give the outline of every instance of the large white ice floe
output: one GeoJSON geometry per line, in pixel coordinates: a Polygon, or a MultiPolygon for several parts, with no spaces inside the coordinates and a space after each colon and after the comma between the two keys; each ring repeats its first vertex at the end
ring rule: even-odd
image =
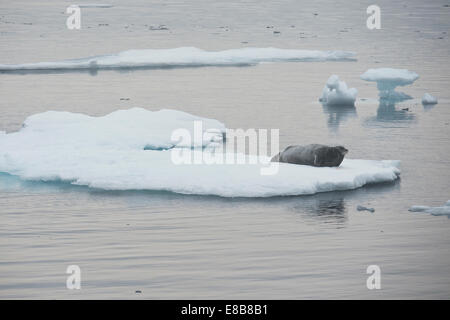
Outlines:
{"type": "Polygon", "coordinates": [[[428,213],[435,216],[446,215],[450,217],[450,200],[448,200],[444,205],[444,206],[439,207],[419,206],[414,206],[410,207],[409,211],[414,212],[423,212],[428,213]]]}
{"type": "MultiPolygon", "coordinates": [[[[176,164],[173,160],[173,152],[188,151],[194,153],[193,157],[204,157],[210,148],[182,148],[171,141],[171,129],[183,127],[191,131],[195,120],[203,121],[203,131],[219,133],[225,128],[219,121],[197,117],[182,112],[171,110],[163,110],[155,112],[135,108],[117,111],[102,117],[94,117],[66,112],[47,112],[34,115],[26,119],[25,125],[20,131],[0,135],[0,171],[18,176],[23,179],[50,181],[63,181],[74,184],[110,190],[163,190],[186,194],[214,195],[228,197],[259,197],[313,194],[319,192],[354,189],[370,183],[395,181],[400,173],[398,161],[353,160],[345,159],[339,168],[325,168],[280,163],[275,175],[261,175],[261,169],[269,164],[271,157],[237,155],[242,158],[254,158],[254,163],[247,161],[243,164],[207,164],[203,162],[196,164],[176,164]]],[[[216,136],[210,140],[217,142],[216,136]]]]}
{"type": "Polygon", "coordinates": [[[369,69],[359,77],[363,80],[376,82],[379,93],[380,98],[395,99],[399,100],[410,99],[411,97],[403,93],[394,91],[396,87],[409,85],[419,78],[418,74],[412,71],[405,69],[383,68],[378,68],[374,69],[369,69]]]}
{"type": "Polygon", "coordinates": [[[130,68],[137,68],[141,67],[154,68],[178,67],[220,66],[251,65],[266,62],[299,61],[339,61],[354,60],[354,53],[343,51],[328,51],[269,48],[246,48],[232,49],[221,51],[207,51],[192,47],[179,47],[181,48],[163,49],[129,50],[114,54],[104,55],[60,61],[16,64],[0,64],[0,71],[39,70],[66,70],[89,69],[130,68]]]}
{"type": "Polygon", "coordinates": [[[353,88],[348,88],[346,83],[344,81],[340,81],[338,75],[331,75],[328,80],[322,91],[322,94],[319,100],[324,104],[331,106],[353,106],[355,102],[357,93],[357,89],[353,88]]]}

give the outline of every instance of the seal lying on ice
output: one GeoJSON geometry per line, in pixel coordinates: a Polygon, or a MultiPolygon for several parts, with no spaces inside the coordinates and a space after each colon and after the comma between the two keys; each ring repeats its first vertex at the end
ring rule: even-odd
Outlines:
{"type": "Polygon", "coordinates": [[[318,144],[311,144],[304,146],[289,146],[283,151],[274,156],[271,160],[273,162],[281,162],[312,166],[321,167],[336,167],[340,165],[344,158],[344,157],[348,150],[342,146],[336,146],[332,147],[318,144]]]}

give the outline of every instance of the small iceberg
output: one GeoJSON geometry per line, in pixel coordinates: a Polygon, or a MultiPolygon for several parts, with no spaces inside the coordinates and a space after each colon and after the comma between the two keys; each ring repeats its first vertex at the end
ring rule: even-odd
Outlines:
{"type": "Polygon", "coordinates": [[[41,70],[75,70],[137,68],[165,68],[188,67],[221,66],[247,66],[254,65],[265,62],[301,62],[324,61],[354,61],[354,53],[343,51],[328,51],[269,48],[246,48],[232,49],[221,51],[207,51],[193,47],[179,47],[181,48],[163,49],[129,50],[114,54],[104,55],[75,59],[60,61],[16,64],[0,64],[0,72],[14,72],[26,70],[34,71],[41,70]]]}
{"type": "Polygon", "coordinates": [[[220,144],[225,127],[220,121],[200,117],[174,110],[149,111],[140,107],[127,110],[119,110],[100,117],[93,117],[83,114],[50,111],[33,115],[27,118],[19,131],[0,135],[0,172],[20,177],[24,180],[49,181],[60,181],[72,184],[107,190],[149,190],[168,191],[185,194],[212,195],[227,197],[263,197],[312,194],[320,192],[355,189],[368,184],[395,181],[400,174],[399,161],[345,159],[339,167],[315,167],[281,163],[275,175],[262,175],[260,170],[270,164],[271,157],[230,153],[223,154],[242,159],[253,158],[257,160],[231,163],[206,163],[205,157],[220,144]],[[182,128],[195,134],[195,121],[201,121],[204,139],[193,147],[172,141],[172,131],[182,128]],[[194,160],[203,158],[203,162],[190,164],[173,162],[173,153],[192,152],[194,160]]]}
{"type": "Polygon", "coordinates": [[[428,93],[425,93],[422,98],[422,104],[425,105],[433,105],[438,103],[437,98],[428,93]]]}
{"type": "Polygon", "coordinates": [[[361,79],[367,81],[372,81],[377,83],[377,87],[379,91],[379,95],[380,99],[386,99],[397,102],[413,98],[408,95],[401,92],[396,92],[395,88],[399,86],[404,86],[409,85],[419,78],[418,74],[412,71],[405,69],[383,68],[377,68],[375,69],[370,69],[368,70],[360,76],[361,79]]]}
{"type": "Polygon", "coordinates": [[[448,200],[444,205],[444,206],[439,207],[419,206],[414,206],[410,207],[409,211],[414,212],[423,212],[428,213],[435,216],[440,216],[445,215],[449,217],[450,219],[450,200],[448,200]]]}
{"type": "Polygon", "coordinates": [[[328,80],[326,84],[322,91],[322,94],[319,100],[324,104],[330,106],[354,106],[355,101],[357,93],[357,89],[353,88],[348,88],[346,83],[344,81],[340,81],[338,75],[331,75],[328,80]]]}

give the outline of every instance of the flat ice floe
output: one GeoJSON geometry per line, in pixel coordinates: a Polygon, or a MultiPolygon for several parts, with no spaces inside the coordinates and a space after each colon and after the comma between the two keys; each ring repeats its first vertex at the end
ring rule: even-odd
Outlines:
{"type": "MultiPolygon", "coordinates": [[[[198,117],[174,110],[165,110],[154,112],[143,109],[135,108],[127,110],[120,110],[102,117],[90,117],[86,115],[66,112],[47,112],[34,115],[26,119],[24,127],[18,132],[0,134],[0,171],[18,176],[23,179],[49,181],[63,181],[74,184],[109,190],[163,190],[186,194],[213,195],[228,197],[259,197],[313,194],[319,192],[354,189],[370,183],[395,181],[400,173],[398,166],[400,161],[385,161],[345,159],[339,168],[323,168],[280,163],[276,175],[261,175],[261,168],[267,167],[271,157],[236,155],[240,157],[257,157],[256,163],[252,164],[248,161],[244,164],[175,164],[171,157],[173,151],[189,150],[202,157],[209,148],[182,148],[171,140],[170,131],[175,127],[182,126],[191,131],[194,121],[202,121],[204,132],[220,133],[224,126],[219,121],[198,117]],[[145,150],[147,145],[152,145],[151,150],[145,150]]],[[[202,141],[203,145],[213,142],[218,143],[213,133],[211,140],[202,141]]]]}
{"type": "Polygon", "coordinates": [[[112,8],[113,6],[112,4],[92,3],[86,3],[82,4],[77,4],[73,6],[77,6],[81,8],[112,8]]]}
{"type": "Polygon", "coordinates": [[[403,93],[394,91],[396,87],[409,85],[419,78],[418,74],[412,71],[405,69],[383,68],[378,68],[374,69],[369,69],[359,77],[363,80],[376,82],[379,93],[380,98],[390,99],[397,100],[401,100],[410,99],[411,97],[403,93]]]}
{"type": "Polygon", "coordinates": [[[446,215],[450,218],[450,200],[448,200],[444,205],[444,206],[439,207],[419,206],[412,206],[409,210],[409,211],[414,212],[423,212],[428,213],[435,216],[446,215]]]}
{"type": "Polygon", "coordinates": [[[220,51],[207,51],[192,47],[181,47],[170,49],[159,49],[131,50],[125,51],[115,54],[104,55],[60,61],[16,64],[0,64],[0,71],[39,70],[67,70],[90,69],[133,68],[155,68],[178,67],[223,66],[237,66],[252,65],[264,62],[311,61],[343,61],[354,60],[354,53],[343,51],[328,51],[306,50],[283,49],[273,48],[243,48],[220,51]]]}
{"type": "Polygon", "coordinates": [[[368,69],[365,73],[361,75],[361,79],[368,81],[374,81],[381,84],[390,84],[394,87],[399,86],[403,86],[411,84],[418,79],[418,74],[414,72],[410,71],[406,69],[382,68],[377,68],[375,69],[368,69]]]}

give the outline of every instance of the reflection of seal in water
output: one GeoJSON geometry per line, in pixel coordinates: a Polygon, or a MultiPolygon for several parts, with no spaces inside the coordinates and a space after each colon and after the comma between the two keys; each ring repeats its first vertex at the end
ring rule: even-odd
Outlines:
{"type": "Polygon", "coordinates": [[[304,146],[289,146],[283,151],[279,153],[270,160],[273,162],[281,162],[320,167],[336,167],[340,165],[344,158],[344,157],[348,150],[342,146],[337,146],[333,147],[317,144],[311,144],[304,146]]]}

